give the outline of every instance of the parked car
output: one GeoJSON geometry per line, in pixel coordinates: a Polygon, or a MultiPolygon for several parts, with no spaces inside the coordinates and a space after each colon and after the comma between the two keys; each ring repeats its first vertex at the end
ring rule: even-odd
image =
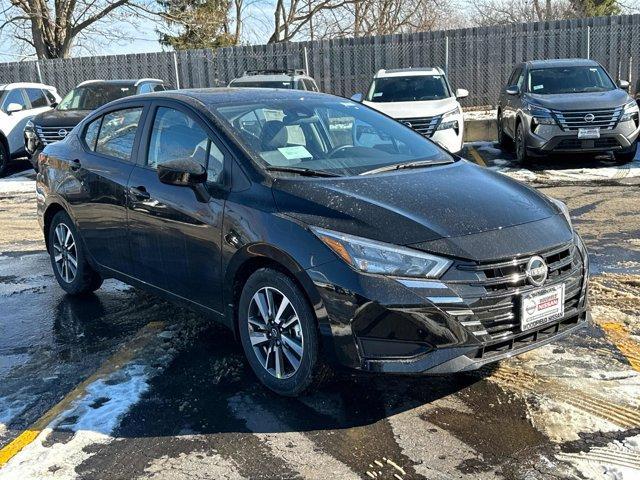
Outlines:
{"type": "Polygon", "coordinates": [[[353,99],[382,112],[412,128],[422,135],[435,141],[452,153],[460,152],[463,146],[464,124],[462,110],[458,100],[468,96],[469,92],[463,89],[453,91],[442,68],[410,68],[408,69],[380,70],[375,76],[366,96],[359,94],[354,95],[353,99]]]}
{"type": "Polygon", "coordinates": [[[514,142],[517,160],[522,163],[533,157],[539,157],[557,153],[572,153],[613,154],[618,161],[627,162],[634,158],[637,147],[640,130],[638,105],[628,93],[629,83],[622,80],[618,86],[604,68],[594,60],[578,59],[538,60],[519,64],[514,68],[500,97],[497,110],[498,140],[505,147],[514,142]]]}
{"type": "Polygon", "coordinates": [[[24,128],[23,143],[26,151],[35,170],[38,171],[38,155],[46,145],[61,140],[87,115],[93,110],[111,101],[128,96],[165,90],[164,82],[159,79],[145,78],[136,80],[90,80],[81,83],[67,94],[52,111],[47,111],[34,117],[24,128]]]}
{"type": "Polygon", "coordinates": [[[314,79],[306,74],[305,70],[250,70],[244,72],[243,76],[233,80],[229,83],[229,87],[237,87],[270,88],[303,90],[316,92],[320,91],[314,79]]]}
{"type": "Polygon", "coordinates": [[[166,92],[118,100],[90,114],[64,140],[45,147],[37,180],[37,209],[56,280],[67,293],[77,295],[97,290],[105,278],[116,278],[207,314],[236,332],[255,375],[268,387],[283,395],[297,395],[319,382],[330,365],[339,364],[364,371],[415,374],[466,371],[520,353],[567,335],[586,322],[588,259],[584,245],[572,226],[566,206],[512,179],[454,156],[414,131],[372,109],[346,99],[318,93],[281,90],[215,89],[166,92]]]}
{"type": "Polygon", "coordinates": [[[12,159],[25,155],[22,131],[27,123],[33,116],[50,110],[61,100],[55,87],[38,83],[13,83],[0,85],[0,178],[6,173],[7,166],[12,159]]]}

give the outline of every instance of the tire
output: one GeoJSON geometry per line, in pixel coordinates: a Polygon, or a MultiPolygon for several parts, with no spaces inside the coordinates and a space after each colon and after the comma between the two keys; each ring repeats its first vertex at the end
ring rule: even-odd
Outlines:
{"type": "Polygon", "coordinates": [[[102,284],[102,278],[89,264],[76,228],[66,211],[60,211],[53,218],[48,233],[50,258],[55,277],[61,288],[71,295],[83,295],[96,291],[102,284]]]}
{"type": "Polygon", "coordinates": [[[623,153],[619,153],[614,155],[616,162],[620,164],[625,164],[630,162],[634,160],[638,146],[638,142],[637,139],[634,143],[632,148],[628,151],[623,153]]]}
{"type": "Polygon", "coordinates": [[[497,131],[498,143],[503,149],[510,150],[513,146],[512,140],[508,137],[504,131],[502,120],[502,116],[499,112],[497,119],[497,131]]]}
{"type": "Polygon", "coordinates": [[[0,140],[0,178],[2,178],[6,175],[10,159],[9,153],[4,143],[0,140]]]}
{"type": "Polygon", "coordinates": [[[253,272],[244,286],[240,298],[238,309],[238,325],[241,342],[248,362],[258,379],[267,387],[278,394],[286,396],[297,396],[320,385],[328,372],[328,368],[319,360],[319,337],[316,317],[304,294],[288,275],[266,267],[253,272]]]}
{"type": "Polygon", "coordinates": [[[516,127],[515,142],[514,140],[515,145],[516,161],[521,165],[527,164],[529,160],[529,157],[527,152],[525,135],[524,132],[524,128],[522,122],[519,122],[516,127]]]}

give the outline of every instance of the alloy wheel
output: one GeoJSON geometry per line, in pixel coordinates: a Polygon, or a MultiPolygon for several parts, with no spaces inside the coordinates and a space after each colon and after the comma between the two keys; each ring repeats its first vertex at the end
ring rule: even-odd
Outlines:
{"type": "Polygon", "coordinates": [[[65,223],[61,223],[56,226],[53,242],[54,261],[60,277],[67,283],[72,283],[76,277],[78,265],[78,254],[75,240],[69,227],[65,223]]]}
{"type": "Polygon", "coordinates": [[[301,365],[304,349],[304,340],[299,317],[294,307],[288,298],[280,291],[272,287],[263,287],[255,293],[250,302],[248,313],[249,338],[254,352],[264,369],[279,380],[289,378],[297,372],[301,365]]]}
{"type": "Polygon", "coordinates": [[[523,128],[519,125],[516,132],[516,155],[518,160],[521,161],[523,160],[525,156],[524,151],[525,148],[524,143],[524,139],[522,129],[523,128]]]}

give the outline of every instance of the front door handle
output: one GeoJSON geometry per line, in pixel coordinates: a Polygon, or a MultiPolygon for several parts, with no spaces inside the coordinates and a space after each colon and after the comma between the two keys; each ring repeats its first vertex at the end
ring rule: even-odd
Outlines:
{"type": "Polygon", "coordinates": [[[130,187],[130,192],[136,199],[141,200],[146,200],[150,198],[150,194],[146,189],[144,186],[140,186],[136,187],[130,187]]]}

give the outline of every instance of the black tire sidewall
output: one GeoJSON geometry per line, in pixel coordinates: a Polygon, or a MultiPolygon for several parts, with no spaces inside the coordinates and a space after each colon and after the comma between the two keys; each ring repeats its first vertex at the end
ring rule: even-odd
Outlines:
{"type": "Polygon", "coordinates": [[[101,283],[98,276],[91,268],[87,261],[83,247],[82,242],[74,223],[66,212],[60,211],[53,218],[48,232],[49,246],[49,253],[52,269],[60,287],[68,293],[74,295],[78,295],[90,292],[98,288],[101,283]],[[71,231],[76,245],[77,261],[78,262],[76,275],[73,281],[68,283],[61,276],[55,263],[53,246],[55,231],[56,227],[63,222],[71,231]]]}
{"type": "Polygon", "coordinates": [[[304,294],[291,278],[281,272],[263,267],[250,276],[243,288],[238,306],[238,327],[240,339],[248,362],[259,380],[271,390],[281,395],[292,396],[298,395],[308,388],[313,382],[318,360],[318,333],[316,317],[304,294]],[[247,319],[250,302],[254,294],[260,289],[267,286],[275,288],[282,292],[291,302],[299,317],[304,341],[304,349],[301,364],[298,370],[292,377],[284,379],[277,379],[266,371],[256,356],[249,339],[249,332],[247,319]]]}
{"type": "Polygon", "coordinates": [[[8,166],[10,162],[9,153],[7,149],[2,141],[0,141],[0,178],[2,178],[6,173],[8,166]]]}
{"type": "Polygon", "coordinates": [[[515,143],[516,149],[516,158],[518,162],[522,164],[527,162],[528,158],[527,153],[526,141],[524,131],[523,123],[519,123],[516,128],[515,143]],[[523,152],[520,155],[519,151],[523,152]]]}

